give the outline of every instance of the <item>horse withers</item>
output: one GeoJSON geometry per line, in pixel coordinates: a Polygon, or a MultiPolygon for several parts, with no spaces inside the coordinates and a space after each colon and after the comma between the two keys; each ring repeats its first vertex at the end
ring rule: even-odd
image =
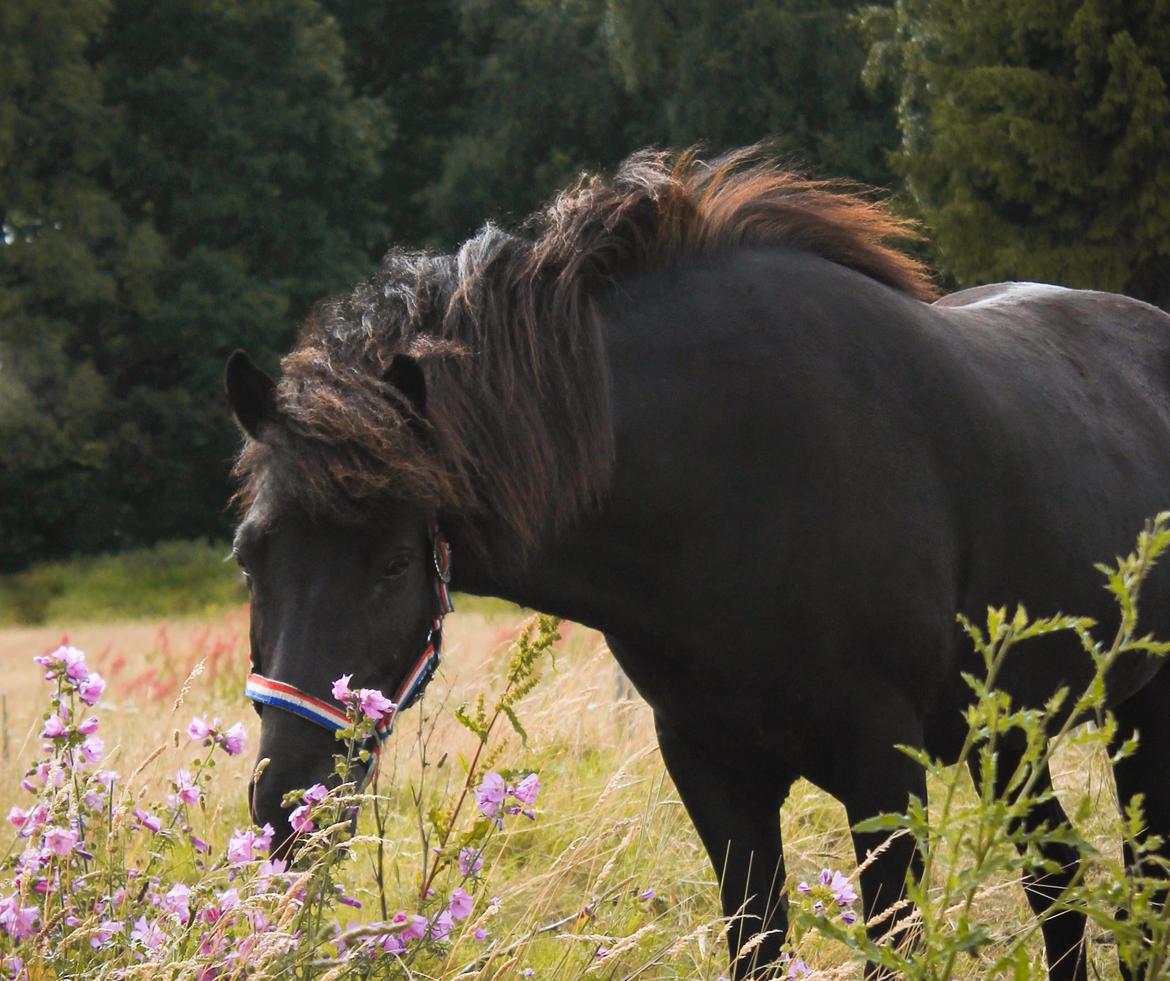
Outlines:
{"type": "MultiPolygon", "coordinates": [[[[935,299],[926,271],[886,243],[909,229],[869,199],[791,174],[747,150],[704,165],[692,155],[636,154],[611,181],[588,177],[556,198],[521,236],[488,226],[451,256],[390,252],[373,279],[314,311],[275,384],[240,353],[228,361],[227,392],[247,439],[237,466],[243,515],[235,545],[252,587],[251,653],[256,674],[327,701],[331,680],[344,672],[364,686],[401,691],[435,627],[434,529],[453,543],[452,588],[509,599],[596,627],[653,712],[663,758],[719,876],[735,976],[752,970],[734,955],[753,932],[767,931],[752,959],[776,958],[787,926],[778,810],[795,778],[805,776],[843,801],[851,822],[905,808],[908,794],[926,795],[922,769],[894,746],[920,746],[943,758],[960,748],[969,693],[960,673],[981,670],[954,617],[1021,602],[1037,615],[1064,610],[1117,622],[1093,565],[1128,549],[1135,531],[1170,499],[1170,316],[1124,296],[1006,283],[935,299]]],[[[1116,775],[1122,800],[1142,791],[1152,830],[1170,833],[1170,674],[1155,660],[1134,658],[1109,677],[1109,703],[1125,731],[1141,730],[1141,749],[1116,775]]],[[[288,830],[283,794],[329,777],[335,743],[323,728],[293,712],[264,709],[260,753],[271,761],[251,791],[255,819],[288,830]]],[[[1017,704],[1040,706],[1057,687],[1086,681],[1091,665],[1075,643],[1049,636],[1008,667],[1001,682],[1017,704]]],[[[1070,912],[1042,924],[1051,977],[1085,979],[1084,918],[1070,912]]],[[[861,875],[867,913],[898,900],[914,847],[901,838],[861,875]]],[[[1170,637],[1168,579],[1159,571],[1145,589],[1142,628],[1170,637]]],[[[1073,875],[1076,853],[1051,848],[1063,872],[1024,885],[1038,913],[1073,875]]],[[[1065,819],[1055,798],[1033,821],[1065,819]]],[[[1000,747],[1000,774],[1023,746],[1000,747]]],[[[855,833],[859,856],[879,839],[855,833]]]]}

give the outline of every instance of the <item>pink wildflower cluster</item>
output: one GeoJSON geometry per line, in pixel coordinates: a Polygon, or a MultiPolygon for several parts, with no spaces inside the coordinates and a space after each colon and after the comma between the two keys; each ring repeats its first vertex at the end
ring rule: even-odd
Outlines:
{"type": "Polygon", "coordinates": [[[318,782],[303,792],[304,803],[294,809],[289,817],[289,822],[295,833],[300,834],[306,834],[314,830],[315,826],[312,816],[315,807],[323,803],[328,795],[327,788],[318,782]]]}
{"type": "Polygon", "coordinates": [[[823,916],[830,912],[834,906],[841,909],[841,920],[848,926],[856,922],[857,917],[855,912],[851,907],[858,897],[849,878],[839,871],[823,869],[818,882],[811,885],[805,881],[799,883],[797,892],[815,898],[811,911],[818,916],[823,916]]]}
{"type": "Polygon", "coordinates": [[[103,751],[97,717],[88,712],[102,697],[106,682],[86,667],[84,654],[70,646],[36,658],[53,690],[41,730],[45,755],[27,771],[21,785],[35,797],[29,807],[12,806],[7,818],[17,831],[15,857],[9,860],[10,876],[0,886],[0,939],[14,951],[0,966],[5,975],[23,976],[25,962],[33,951],[39,960],[74,957],[78,946],[94,951],[95,965],[120,960],[156,962],[193,943],[205,966],[196,975],[207,980],[234,973],[259,943],[269,951],[286,949],[297,938],[279,933],[263,909],[304,902],[304,889],[290,891],[286,863],[268,857],[275,833],[271,826],[234,831],[223,859],[208,866],[209,845],[191,831],[190,810],[205,801],[211,753],[238,754],[244,747],[244,727],[198,717],[187,730],[191,739],[211,748],[208,757],[174,773],[165,804],[114,800],[119,774],[98,767],[103,751]],[[164,883],[153,871],[162,854],[186,843],[195,851],[197,867],[208,874],[192,886],[182,882],[164,883]],[[152,836],[143,864],[124,866],[125,850],[114,845],[120,829],[152,836]]]}
{"type": "Polygon", "coordinates": [[[365,718],[377,722],[387,718],[392,718],[397,710],[397,706],[378,689],[363,688],[356,690],[349,688],[352,674],[346,674],[335,680],[332,687],[332,693],[335,699],[349,709],[357,708],[365,718]]]}
{"type": "Polygon", "coordinates": [[[476,804],[481,813],[493,820],[498,828],[503,828],[503,815],[520,813],[532,820],[536,817],[533,807],[541,785],[538,776],[534,773],[530,773],[514,785],[509,785],[502,776],[494,771],[488,771],[475,791],[476,804]],[[508,804],[508,798],[512,798],[516,803],[508,804]]]}
{"type": "Polygon", "coordinates": [[[225,729],[220,719],[216,717],[209,723],[204,715],[191,720],[187,730],[189,739],[204,746],[219,745],[228,755],[237,755],[243,752],[245,744],[245,731],[242,723],[237,723],[225,729]]]}
{"type": "MultiPolygon", "coordinates": [[[[412,944],[427,940],[446,941],[456,924],[467,919],[473,913],[475,901],[462,887],[456,887],[452,892],[445,907],[428,918],[419,914],[396,913],[389,924],[391,929],[374,937],[371,946],[374,950],[401,956],[407,952],[412,944]]],[[[477,940],[486,938],[486,932],[477,931],[477,940]]]]}

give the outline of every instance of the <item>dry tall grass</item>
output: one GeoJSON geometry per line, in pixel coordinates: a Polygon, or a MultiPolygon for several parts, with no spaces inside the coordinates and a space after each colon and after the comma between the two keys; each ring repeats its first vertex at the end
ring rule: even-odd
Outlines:
{"type": "MultiPolygon", "coordinates": [[[[474,914],[457,935],[445,960],[416,976],[510,978],[531,967],[538,978],[717,978],[727,972],[715,877],[657,752],[650,713],[637,696],[625,697],[619,673],[598,634],[566,624],[555,665],[546,665],[544,681],[520,706],[531,743],[525,748],[514,735],[500,757],[504,765],[536,769],[543,781],[537,822],[512,822],[489,868],[474,914]],[[489,930],[489,945],[472,938],[476,926],[489,930]]],[[[233,828],[245,825],[244,790],[257,737],[257,720],[241,694],[246,667],[246,613],[208,621],[0,630],[0,687],[5,703],[0,808],[20,801],[19,778],[34,749],[46,693],[30,657],[57,645],[65,632],[111,683],[99,713],[114,767],[128,775],[156,750],[160,754],[137,779],[145,790],[158,789],[186,759],[186,743],[175,736],[197,712],[245,722],[252,742],[242,758],[221,764],[214,806],[221,849],[233,828]],[[182,706],[174,710],[176,695],[192,667],[202,663],[182,706]]],[[[378,786],[388,803],[385,863],[392,911],[414,908],[422,859],[417,814],[409,792],[422,780],[424,801],[440,805],[461,783],[460,753],[467,755],[475,741],[452,717],[456,705],[499,687],[503,658],[523,615],[472,611],[449,618],[444,663],[421,708],[405,716],[384,757],[378,786]]],[[[811,879],[822,866],[852,871],[855,865],[842,807],[814,787],[800,782],[780,815],[791,880],[811,879]]],[[[1114,826],[1111,782],[1103,760],[1064,755],[1054,777],[1063,796],[1092,794],[1098,823],[1088,831],[1104,847],[1110,847],[1114,826]]],[[[1032,926],[1019,884],[999,882],[981,896],[985,918],[1006,936],[1032,926]]],[[[812,941],[799,953],[821,977],[860,978],[860,968],[827,942],[812,941]]],[[[368,857],[363,857],[344,873],[366,908],[353,914],[354,922],[381,916],[368,857]]],[[[1117,977],[1111,950],[1099,943],[1091,954],[1099,977],[1117,977]]],[[[984,963],[969,962],[959,977],[986,978],[984,963]]]]}

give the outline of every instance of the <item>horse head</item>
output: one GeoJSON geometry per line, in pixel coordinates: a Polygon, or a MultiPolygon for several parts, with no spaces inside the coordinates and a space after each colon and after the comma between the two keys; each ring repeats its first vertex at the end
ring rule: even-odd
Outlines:
{"type": "MultiPolygon", "coordinates": [[[[345,706],[335,697],[334,682],[345,675],[350,690],[379,690],[394,706],[381,709],[377,733],[366,748],[376,757],[378,739],[387,735],[396,715],[419,697],[438,660],[443,616],[449,608],[446,591],[449,552],[433,518],[415,505],[382,500],[359,521],[340,512],[321,513],[296,492],[298,474],[287,421],[279,410],[275,384],[240,351],[227,364],[226,387],[235,415],[254,449],[263,450],[235,537],[233,553],[247,580],[251,605],[250,630],[251,670],[247,689],[261,718],[259,765],[249,790],[252,815],[257,824],[271,823],[278,847],[286,848],[293,835],[285,795],[319,783],[334,789],[343,779],[334,769],[339,745],[332,732],[344,724],[345,706]]],[[[421,413],[423,406],[419,378],[399,364],[398,383],[421,413]]],[[[354,764],[347,778],[361,786],[377,761],[372,757],[368,764],[354,764]]]]}

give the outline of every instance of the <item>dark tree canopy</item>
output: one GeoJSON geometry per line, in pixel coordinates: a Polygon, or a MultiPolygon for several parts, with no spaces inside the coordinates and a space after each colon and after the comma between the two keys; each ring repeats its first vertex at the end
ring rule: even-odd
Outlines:
{"type": "Polygon", "coordinates": [[[584,169],[610,171],[637,148],[704,145],[710,155],[765,139],[818,176],[848,177],[901,192],[906,184],[940,244],[936,260],[961,284],[1004,278],[1034,278],[1122,291],[1170,305],[1170,25],[1162,2],[900,0],[861,7],[853,0],[220,0],[5,0],[0,18],[0,569],[44,558],[226,531],[229,463],[239,442],[221,393],[222,364],[230,350],[244,346],[271,370],[314,302],[368,277],[390,244],[449,250],[490,219],[516,223],[584,169]]]}
{"type": "Polygon", "coordinates": [[[13,567],[38,557],[221,531],[235,433],[219,391],[223,359],[236,345],[271,354],[286,347],[311,301],[365,274],[382,241],[384,208],[372,193],[387,133],[386,111],[379,103],[354,96],[343,73],[343,46],[336,24],[311,0],[203,3],[192,0],[44,3],[33,0],[6,3],[0,78],[9,112],[0,119],[0,207],[6,241],[0,252],[0,564],[13,567]]]}
{"type": "Polygon", "coordinates": [[[895,9],[870,15],[874,43],[870,69],[901,86],[898,116],[903,138],[899,163],[936,239],[939,262],[963,285],[1002,279],[1029,279],[1122,292],[1170,307],[1170,15],[1159,0],[1115,4],[1093,0],[994,0],[974,8],[960,0],[900,0],[895,9]]]}

